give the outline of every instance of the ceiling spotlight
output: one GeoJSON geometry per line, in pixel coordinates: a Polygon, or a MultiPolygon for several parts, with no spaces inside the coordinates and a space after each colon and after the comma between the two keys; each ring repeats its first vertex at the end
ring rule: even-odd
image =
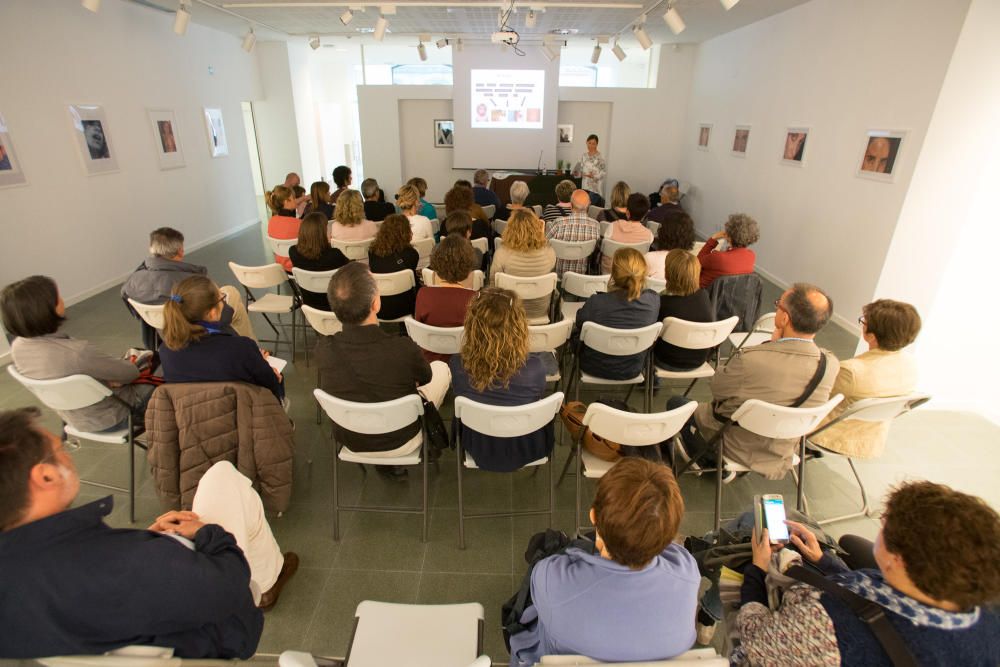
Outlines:
{"type": "Polygon", "coordinates": [[[637,25],[633,27],[633,35],[639,43],[643,50],[647,50],[652,46],[652,41],[647,34],[641,25],[637,25]]]}
{"type": "Polygon", "coordinates": [[[351,9],[347,9],[340,17],[341,23],[346,26],[353,20],[353,13],[351,9]]]}
{"type": "Polygon", "coordinates": [[[417,48],[420,60],[425,62],[427,59],[427,55],[425,46],[423,42],[419,42],[417,48]]]}
{"type": "Polygon", "coordinates": [[[686,26],[678,11],[672,5],[663,16],[663,18],[671,32],[675,35],[677,35],[684,31],[686,26]]]}
{"type": "Polygon", "coordinates": [[[436,45],[438,49],[442,49],[449,45],[449,41],[447,38],[442,38],[438,40],[437,39],[436,45]]]}
{"type": "Polygon", "coordinates": [[[383,40],[388,25],[388,21],[384,16],[380,15],[375,24],[373,35],[374,40],[380,42],[383,40]]]}
{"type": "Polygon", "coordinates": [[[181,0],[178,10],[176,11],[175,20],[173,28],[174,32],[178,35],[184,35],[188,27],[191,18],[191,14],[184,0],[181,0]]]}
{"type": "Polygon", "coordinates": [[[242,46],[243,50],[249,53],[253,51],[256,41],[256,35],[251,27],[244,37],[242,41],[242,46]]]}
{"type": "Polygon", "coordinates": [[[525,19],[525,26],[528,28],[535,28],[537,20],[537,16],[534,10],[529,10],[529,11],[525,19]]]}
{"type": "Polygon", "coordinates": [[[626,54],[622,48],[619,44],[617,40],[616,40],[615,44],[612,50],[613,53],[619,61],[624,61],[626,57],[626,54]]]}
{"type": "Polygon", "coordinates": [[[720,0],[720,2],[726,11],[728,11],[740,1],[738,0],[720,0]]]}
{"type": "Polygon", "coordinates": [[[309,36],[308,43],[313,50],[317,50],[321,45],[319,36],[314,34],[309,36]]]}
{"type": "Polygon", "coordinates": [[[81,5],[86,9],[95,13],[99,12],[101,0],[82,0],[81,5]]]}
{"type": "Polygon", "coordinates": [[[598,63],[602,50],[600,44],[595,45],[591,58],[591,63],[594,64],[598,63]]]}

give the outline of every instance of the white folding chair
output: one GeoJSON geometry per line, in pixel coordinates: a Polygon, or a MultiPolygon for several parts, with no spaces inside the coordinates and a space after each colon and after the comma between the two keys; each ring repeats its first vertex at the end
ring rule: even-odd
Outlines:
{"type": "Polygon", "coordinates": [[[650,289],[659,294],[663,292],[666,288],[666,280],[657,278],[652,276],[646,276],[646,288],[650,289]]]}
{"type": "Polygon", "coordinates": [[[432,234],[437,235],[440,231],[441,224],[441,220],[437,217],[430,219],[430,223],[432,234]]]}
{"type": "Polygon", "coordinates": [[[495,219],[492,225],[493,229],[497,236],[502,235],[508,223],[508,220],[495,219]]]}
{"type": "Polygon", "coordinates": [[[435,245],[434,237],[429,237],[424,239],[414,239],[410,244],[418,251],[418,267],[423,268],[428,266],[432,252],[435,245]]]}
{"type": "Polygon", "coordinates": [[[439,327],[430,325],[417,321],[410,315],[403,319],[408,336],[422,349],[437,354],[460,354],[462,340],[464,333],[464,327],[439,327]]]}
{"type": "MultiPolygon", "coordinates": [[[[680,348],[695,350],[713,349],[726,340],[732,330],[739,321],[739,316],[733,316],[728,319],[716,322],[692,322],[673,317],[664,318],[660,338],[665,342],[680,348]]],[[[692,379],[683,395],[686,397],[699,379],[714,376],[715,368],[706,361],[700,366],[694,369],[682,371],[669,370],[656,366],[654,354],[654,367],[656,377],[667,380],[682,379],[692,379]]]]}
{"type": "Polygon", "coordinates": [[[498,251],[502,245],[503,244],[502,239],[502,237],[498,236],[494,238],[494,252],[498,251]]]}
{"type": "MultiPolygon", "coordinates": [[[[558,283],[558,276],[555,272],[532,277],[515,276],[500,272],[495,275],[495,286],[513,291],[524,301],[535,299],[550,298],[558,283]]],[[[549,323],[549,319],[547,315],[528,319],[528,325],[549,323]]]]}
{"type": "Polygon", "coordinates": [[[529,325],[529,352],[545,354],[553,360],[554,372],[546,372],[546,382],[553,382],[558,383],[561,379],[561,356],[556,353],[569,340],[574,323],[573,319],[564,318],[558,322],[542,325],[529,325]]]}
{"type": "MultiPolygon", "coordinates": [[[[308,324],[320,335],[327,336],[331,336],[342,331],[342,324],[333,312],[316,309],[306,305],[302,305],[301,310],[308,324]]],[[[321,424],[321,408],[317,403],[316,423],[321,424]]],[[[319,385],[319,369],[317,369],[317,385],[319,385]]]]}
{"type": "Polygon", "coordinates": [[[556,239],[552,239],[548,241],[555,253],[557,260],[588,260],[593,253],[597,244],[597,240],[593,239],[585,241],[573,242],[556,239]]]}
{"type": "Polygon", "coordinates": [[[135,523],[135,447],[138,446],[145,450],[146,446],[135,441],[131,406],[121,399],[108,387],[90,376],[80,374],[54,379],[41,380],[29,378],[18,372],[13,363],[7,366],[9,374],[27,389],[46,406],[55,411],[66,411],[79,409],[99,403],[109,397],[126,407],[128,414],[128,427],[112,431],[92,432],[79,430],[65,423],[63,429],[67,435],[80,439],[111,444],[124,444],[128,446],[130,464],[129,487],[125,488],[82,479],[81,482],[101,488],[129,494],[130,521],[135,523]]]}
{"type": "Polygon", "coordinates": [[[496,213],[496,205],[487,205],[482,207],[483,210],[486,215],[488,220],[493,218],[496,213]]]}
{"type": "Polygon", "coordinates": [[[436,219],[444,219],[446,216],[446,209],[444,203],[440,204],[432,204],[436,212],[436,219]]]}
{"type": "Polygon", "coordinates": [[[541,205],[534,205],[530,208],[535,212],[536,216],[537,216],[541,217],[545,208],[541,205]]]}
{"type": "Polygon", "coordinates": [[[370,456],[363,452],[355,452],[348,448],[349,443],[337,441],[334,428],[333,481],[334,514],[333,519],[333,540],[339,541],[339,511],[344,510],[367,512],[417,514],[422,516],[422,542],[426,542],[428,525],[428,473],[427,438],[423,417],[424,411],[421,398],[416,392],[391,401],[372,403],[357,403],[337,398],[317,388],[312,392],[320,405],[334,423],[347,431],[370,435],[391,433],[419,421],[421,425],[419,447],[410,453],[394,457],[370,456]],[[405,466],[422,464],[422,503],[420,508],[405,507],[344,505],[339,502],[338,460],[361,464],[405,466]]]}
{"type": "MultiPolygon", "coordinates": [[[[463,468],[474,469],[478,468],[472,456],[464,451],[461,435],[463,426],[488,437],[508,438],[529,435],[554,423],[564,396],[561,392],[556,392],[536,402],[517,406],[498,406],[482,404],[460,396],[455,399],[451,438],[457,445],[458,496],[459,510],[459,549],[465,549],[464,522],[467,518],[509,517],[547,514],[551,528],[555,502],[553,465],[549,464],[549,501],[547,510],[534,510],[499,512],[487,512],[467,514],[464,507],[463,484],[463,468]]],[[[542,465],[550,461],[548,456],[523,465],[529,467],[542,465]]]]}
{"type": "MultiPolygon", "coordinates": [[[[867,492],[851,457],[813,442],[812,438],[822,433],[831,427],[842,422],[855,420],[867,422],[889,422],[929,401],[931,397],[925,394],[913,394],[904,396],[883,398],[872,398],[859,400],[853,403],[834,419],[808,434],[805,443],[808,449],[821,452],[826,455],[843,457],[847,460],[861,493],[862,506],[860,511],[818,521],[819,526],[862,516],[870,516],[871,512],[867,492]]],[[[804,465],[800,469],[800,485],[804,486],[803,472],[804,465]]],[[[806,457],[802,457],[803,464],[806,457]]]]}
{"type": "Polygon", "coordinates": [[[289,248],[297,244],[297,238],[281,239],[267,236],[268,245],[274,254],[283,257],[289,257],[289,248]]]}
{"type": "Polygon", "coordinates": [[[647,220],[644,225],[650,230],[652,234],[654,239],[655,239],[661,226],[661,223],[655,221],[647,220]]]}
{"type": "Polygon", "coordinates": [[[693,246],[690,252],[696,256],[698,255],[705,244],[705,242],[700,242],[696,241],[693,246]]]}
{"type": "Polygon", "coordinates": [[[281,343],[281,333],[267,315],[274,314],[279,315],[279,324],[281,314],[292,313],[292,329],[291,346],[293,363],[295,358],[296,338],[296,313],[301,305],[301,301],[295,293],[295,285],[289,282],[287,274],[282,266],[276,263],[259,266],[246,266],[230,261],[229,266],[239,283],[244,286],[248,312],[255,312],[261,314],[275,333],[276,337],[273,341],[261,340],[266,343],[274,343],[276,347],[281,343]],[[279,293],[268,293],[258,300],[250,289],[268,289],[275,286],[279,293]],[[287,283],[294,294],[290,296],[280,295],[280,287],[287,283]]]}
{"type": "MultiPolygon", "coordinates": [[[[391,273],[375,273],[371,274],[376,283],[379,295],[383,297],[402,294],[414,289],[416,285],[414,276],[412,271],[407,269],[391,273]]],[[[380,322],[393,323],[398,323],[404,321],[407,316],[397,317],[399,318],[387,319],[379,319],[380,322]]]]}
{"type": "Polygon", "coordinates": [[[598,216],[605,210],[598,206],[590,205],[588,208],[588,217],[592,219],[597,220],[598,216]]]}
{"type": "MultiPolygon", "coordinates": [[[[581,298],[585,300],[599,292],[606,292],[611,275],[589,275],[566,271],[561,278],[561,284],[563,293],[581,298]]],[[[564,300],[561,304],[561,311],[564,318],[574,320],[578,311],[583,307],[585,301],[579,301],[569,302],[564,300]]]]}
{"type": "Polygon", "coordinates": [[[163,314],[164,304],[145,304],[135,301],[134,299],[128,298],[127,300],[129,304],[146,324],[155,329],[162,330],[164,323],[164,318],[163,314]]]}
{"type": "Polygon", "coordinates": [[[607,234],[609,229],[612,227],[613,223],[609,221],[599,221],[600,229],[600,237],[603,239],[607,234]]]}
{"type": "Polygon", "coordinates": [[[585,322],[581,328],[578,345],[575,351],[574,368],[567,385],[575,385],[575,399],[579,400],[580,384],[587,384],[617,386],[630,386],[624,401],[627,401],[636,385],[646,385],[644,395],[644,408],[646,413],[650,412],[651,394],[651,374],[648,372],[652,347],[658,336],[662,326],[660,322],[636,329],[619,329],[605,326],[592,322],[585,322]],[[580,354],[584,346],[601,353],[616,356],[644,355],[642,371],[633,378],[618,380],[603,378],[585,373],[580,369],[580,354]]]}
{"type": "Polygon", "coordinates": [[[603,238],[601,245],[601,252],[603,256],[613,257],[616,251],[623,248],[631,248],[636,250],[643,255],[647,253],[651,244],[650,242],[634,243],[623,243],[615,241],[609,238],[603,238]]]}
{"type": "Polygon", "coordinates": [[[633,662],[625,663],[621,662],[611,663],[601,662],[581,655],[546,655],[541,657],[537,665],[550,665],[562,667],[578,667],[586,665],[602,665],[606,667],[729,667],[729,658],[718,655],[714,648],[695,648],[668,660],[646,661],[639,663],[633,662]]]}
{"type": "Polygon", "coordinates": [[[732,352],[726,362],[726,365],[735,355],[735,353],[744,347],[750,347],[762,344],[771,338],[775,325],[776,312],[771,312],[763,315],[757,319],[750,332],[737,332],[731,333],[728,337],[729,341],[733,348],[732,352]]]}
{"type": "Polygon", "coordinates": [[[388,667],[402,665],[409,667],[472,667],[484,664],[488,667],[491,661],[480,662],[483,646],[485,610],[480,603],[434,605],[390,603],[364,600],[356,608],[354,628],[345,659],[345,667],[388,667]]]}
{"type": "MultiPolygon", "coordinates": [[[[323,295],[325,301],[330,280],[337,271],[337,269],[319,272],[305,270],[297,267],[293,267],[292,272],[293,277],[300,290],[323,295]]],[[[305,353],[305,357],[307,368],[309,365],[309,344],[304,330],[305,353]]],[[[303,303],[302,308],[304,314],[306,306],[303,303]]],[[[319,312],[323,312],[316,309],[310,309],[319,312]]]]}
{"type": "Polygon", "coordinates": [[[371,245],[374,241],[374,237],[368,239],[349,241],[345,241],[334,239],[331,240],[331,246],[338,249],[350,260],[368,262],[368,252],[371,245]]]}
{"type": "Polygon", "coordinates": [[[484,237],[472,239],[470,242],[474,249],[477,249],[485,255],[489,250],[489,246],[488,239],[484,237]]]}

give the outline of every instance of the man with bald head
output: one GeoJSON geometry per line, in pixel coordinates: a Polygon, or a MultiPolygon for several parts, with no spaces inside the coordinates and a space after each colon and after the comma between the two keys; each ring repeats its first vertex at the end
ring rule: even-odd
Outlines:
{"type": "MultiPolygon", "coordinates": [[[[839,360],[830,352],[819,348],[814,341],[815,336],[829,320],[833,310],[832,300],[818,287],[805,283],[795,283],[775,303],[775,329],[770,342],[740,350],[726,365],[719,368],[711,381],[713,401],[699,405],[692,420],[682,430],[685,453],[696,454],[724,423],[746,400],[757,399],[782,406],[814,407],[827,401],[839,368],[839,360]]],[[[798,441],[794,439],[772,440],[733,425],[723,435],[726,457],[772,479],[781,479],[792,467],[792,460],[798,441]]],[[[684,398],[672,397],[666,406],[671,409],[688,401],[684,398]]],[[[713,459],[714,452],[709,452],[709,459],[713,459]]],[[[735,475],[727,475],[728,482],[735,475]]]]}
{"type": "MultiPolygon", "coordinates": [[[[570,201],[571,206],[569,215],[558,219],[547,225],[546,235],[549,240],[553,239],[572,242],[593,240],[600,240],[600,224],[588,216],[588,209],[590,205],[590,196],[585,190],[577,189],[571,194],[570,201]]],[[[556,263],[555,269],[560,278],[565,271],[570,271],[586,274],[590,263],[589,259],[569,260],[559,259],[556,263]]]]}

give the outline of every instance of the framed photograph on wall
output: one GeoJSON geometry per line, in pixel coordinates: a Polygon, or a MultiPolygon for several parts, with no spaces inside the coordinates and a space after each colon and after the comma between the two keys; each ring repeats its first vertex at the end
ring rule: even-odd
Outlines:
{"type": "Polygon", "coordinates": [[[802,166],[804,158],[806,145],[810,128],[806,127],[788,127],[786,130],[781,163],[793,166],[802,166]]]}
{"type": "Polygon", "coordinates": [[[732,155],[739,157],[745,157],[748,146],[748,144],[751,126],[747,125],[737,125],[735,129],[732,150],[732,155]]]}
{"type": "Polygon", "coordinates": [[[558,135],[558,144],[570,144],[573,142],[574,130],[574,126],[571,124],[566,124],[562,125],[557,125],[558,135]]]}
{"type": "Polygon", "coordinates": [[[228,147],[221,109],[215,108],[204,108],[204,118],[211,157],[215,158],[228,155],[228,147]]]}
{"type": "Polygon", "coordinates": [[[68,106],[73,129],[86,173],[92,175],[118,172],[117,154],[112,143],[108,124],[103,107],[98,105],[81,105],[68,106]]]}
{"type": "Polygon", "coordinates": [[[699,150],[708,151],[708,149],[713,124],[699,124],[699,129],[697,143],[697,147],[699,150]]]}
{"type": "Polygon", "coordinates": [[[440,148],[453,148],[454,144],[454,120],[434,120],[434,146],[440,148]]]}
{"type": "Polygon", "coordinates": [[[12,142],[6,122],[2,114],[0,114],[0,187],[16,186],[25,184],[26,180],[12,142]]]}
{"type": "Polygon", "coordinates": [[[156,152],[161,170],[180,168],[185,166],[183,154],[177,134],[177,126],[174,111],[165,109],[147,109],[153,133],[156,152]]]}
{"type": "Polygon", "coordinates": [[[906,132],[890,130],[869,130],[866,134],[856,176],[886,182],[893,182],[900,152],[906,132]]]}

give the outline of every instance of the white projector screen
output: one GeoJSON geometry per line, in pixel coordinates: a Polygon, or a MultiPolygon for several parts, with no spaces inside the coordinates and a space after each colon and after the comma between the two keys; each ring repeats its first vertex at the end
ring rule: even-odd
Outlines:
{"type": "Polygon", "coordinates": [[[453,54],[453,83],[454,135],[453,167],[459,169],[476,169],[533,171],[539,168],[553,168],[556,163],[558,96],[558,61],[549,62],[539,48],[524,47],[525,56],[517,56],[510,50],[504,52],[498,45],[469,45],[453,54]]]}

